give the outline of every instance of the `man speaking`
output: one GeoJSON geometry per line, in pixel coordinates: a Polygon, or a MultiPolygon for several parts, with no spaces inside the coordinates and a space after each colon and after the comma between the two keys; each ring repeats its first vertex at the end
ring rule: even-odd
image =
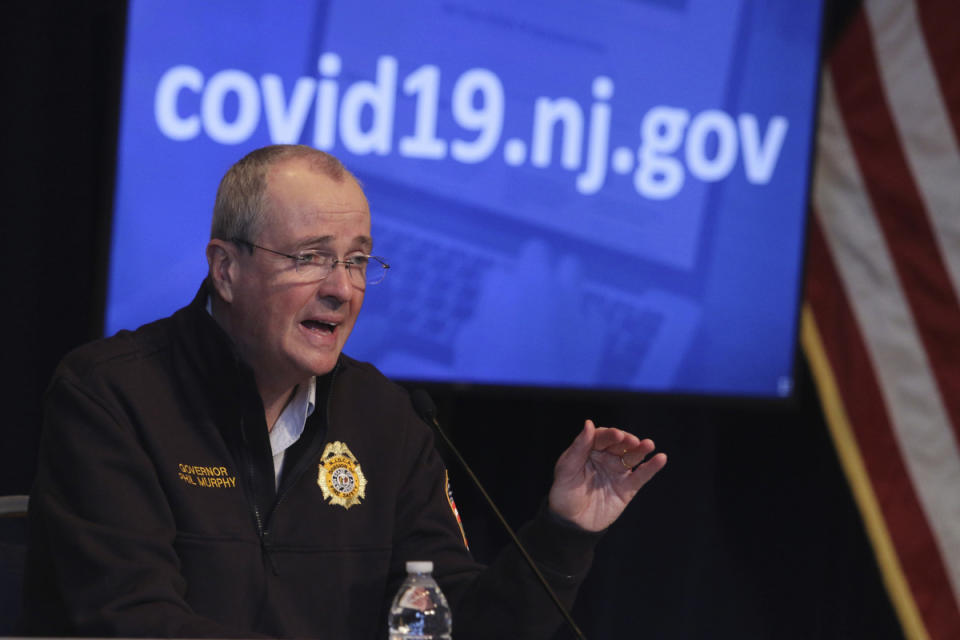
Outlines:
{"type": "MultiPolygon", "coordinates": [[[[446,473],[428,428],[414,411],[407,393],[370,366],[342,354],[367,290],[386,276],[388,262],[375,256],[368,203],[357,180],[331,155],[303,146],[270,146],[249,153],[229,170],[218,189],[207,256],[209,273],[192,303],[172,316],[76,349],[58,367],[47,394],[39,465],[30,505],[31,538],[25,592],[27,631],[41,635],[384,638],[387,610],[409,560],[433,560],[434,574],[452,606],[456,638],[547,637],[561,620],[515,549],[507,548],[489,568],[472,560],[447,497],[446,473]]],[[[519,533],[540,568],[568,607],[588,568],[599,533],[617,519],[637,491],[667,463],[650,440],[587,423],[558,461],[546,506],[519,533]]]]}

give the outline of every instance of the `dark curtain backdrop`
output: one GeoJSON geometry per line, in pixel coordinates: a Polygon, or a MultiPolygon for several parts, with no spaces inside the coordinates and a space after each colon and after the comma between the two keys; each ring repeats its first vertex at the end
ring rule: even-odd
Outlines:
{"type": "MultiPolygon", "coordinates": [[[[666,469],[640,495],[601,543],[593,572],[584,586],[574,614],[590,638],[902,638],[856,509],[834,452],[805,363],[800,361],[796,402],[785,406],[620,395],[612,396],[442,387],[430,388],[451,434],[512,523],[519,525],[540,505],[550,481],[553,462],[588,416],[654,438],[671,459],[666,469]]],[[[68,349],[99,335],[111,198],[124,21],[123,3],[79,0],[75,2],[11,2],[0,8],[2,29],[3,251],[4,407],[7,413],[0,456],[0,494],[29,492],[41,422],[41,395],[56,363],[68,349]]],[[[488,560],[506,540],[460,471],[451,469],[454,488],[474,553],[488,560]]],[[[826,41],[842,29],[856,2],[835,2],[828,13],[826,41]]]]}

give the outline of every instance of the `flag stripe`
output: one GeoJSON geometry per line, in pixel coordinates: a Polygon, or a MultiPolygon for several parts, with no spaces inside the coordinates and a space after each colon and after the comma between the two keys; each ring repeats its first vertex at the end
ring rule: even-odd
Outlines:
{"type": "MultiPolygon", "coordinates": [[[[836,264],[839,280],[852,308],[852,326],[832,340],[826,328],[832,326],[819,320],[853,422],[853,427],[911,587],[932,637],[950,637],[934,632],[959,615],[953,593],[960,569],[960,549],[954,524],[960,508],[960,491],[944,491],[954,473],[960,473],[960,456],[952,442],[952,432],[921,345],[881,228],[876,218],[838,110],[830,72],[824,76],[817,169],[813,196],[829,252],[836,264]],[[858,326],[865,342],[862,356],[857,358],[858,333],[858,326]],[[846,371],[841,365],[841,354],[853,361],[846,371]]],[[[810,258],[811,280],[825,277],[817,271],[818,261],[810,258]]]]}
{"type": "Polygon", "coordinates": [[[909,167],[906,162],[886,100],[875,59],[869,54],[874,50],[865,13],[861,12],[851,24],[845,37],[839,42],[830,66],[834,78],[840,111],[845,120],[851,145],[856,155],[873,210],[883,233],[904,293],[913,313],[913,317],[950,418],[946,423],[954,434],[953,449],[960,434],[960,371],[954,363],[960,362],[960,341],[953,339],[960,324],[960,307],[909,167]]]}
{"type": "MultiPolygon", "coordinates": [[[[864,5],[875,41],[879,72],[883,80],[883,86],[907,161],[919,189],[919,195],[930,219],[938,249],[945,262],[950,279],[950,293],[956,305],[956,293],[960,288],[960,252],[950,248],[960,247],[960,198],[960,152],[946,106],[941,97],[940,86],[926,48],[914,1],[878,0],[864,5]]],[[[960,3],[955,3],[952,13],[955,25],[960,17],[960,3]]],[[[954,424],[958,422],[958,415],[953,412],[954,424]]]]}
{"type": "MultiPolygon", "coordinates": [[[[929,637],[904,574],[854,434],[828,357],[812,309],[805,303],[802,314],[801,335],[804,351],[811,367],[832,439],[838,452],[844,471],[864,520],[884,581],[907,640],[927,640],[929,637]]],[[[817,237],[818,253],[825,251],[822,237],[817,237]]]]}
{"type": "MultiPolygon", "coordinates": [[[[873,485],[871,493],[881,504],[885,525],[874,522],[870,501],[864,499],[865,489],[852,486],[887,586],[899,618],[909,638],[924,637],[914,627],[913,609],[919,609],[932,638],[948,638],[960,632],[960,612],[954,607],[950,598],[950,585],[940,557],[927,558],[926,554],[936,546],[902,460],[874,370],[822,232],[817,218],[811,224],[808,253],[808,275],[806,296],[814,312],[818,332],[827,351],[829,368],[843,398],[847,399],[845,416],[849,421],[861,459],[873,485]],[[902,564],[890,558],[884,542],[887,537],[893,541],[902,564]],[[900,581],[905,575],[914,596],[914,604],[905,599],[900,581]]],[[[822,378],[823,369],[813,368],[828,420],[834,420],[836,407],[832,413],[823,396],[823,388],[833,386],[822,378]]],[[[851,475],[849,452],[839,450],[846,474],[851,475]]],[[[831,432],[842,430],[835,421],[830,421],[831,432]]]]}
{"type": "Polygon", "coordinates": [[[956,0],[920,0],[917,9],[924,39],[931,58],[952,127],[955,140],[960,139],[960,76],[957,72],[957,63],[960,59],[960,40],[957,36],[960,7],[956,0]]]}
{"type": "MultiPolygon", "coordinates": [[[[899,618],[909,638],[923,637],[915,628],[914,608],[919,610],[932,638],[950,638],[952,632],[960,632],[960,612],[953,606],[950,596],[950,585],[940,557],[926,557],[936,546],[902,459],[873,367],[851,309],[822,231],[820,222],[815,218],[811,226],[808,254],[809,273],[806,295],[813,311],[822,341],[829,357],[828,364],[842,397],[847,399],[845,415],[848,419],[862,460],[873,486],[872,492],[880,504],[885,527],[873,521],[870,501],[864,499],[864,489],[852,485],[886,584],[899,618]],[[884,542],[887,537],[894,543],[900,562],[890,558],[884,542]],[[913,603],[905,599],[900,582],[904,575],[913,594],[913,603]]],[[[821,377],[822,370],[814,369],[819,390],[832,385],[821,377]]],[[[850,476],[850,458],[840,451],[845,471],[850,476]]],[[[831,431],[841,428],[834,422],[830,422],[831,431]]]]}

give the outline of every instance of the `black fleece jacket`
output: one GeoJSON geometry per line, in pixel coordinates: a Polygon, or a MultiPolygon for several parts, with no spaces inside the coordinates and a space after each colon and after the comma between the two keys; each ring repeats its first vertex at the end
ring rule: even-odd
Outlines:
{"type": "MultiPolygon", "coordinates": [[[[318,403],[299,442],[288,452],[280,487],[276,490],[265,414],[249,367],[238,357],[228,337],[205,311],[206,288],[202,287],[193,302],[170,317],[80,348],[66,357],[57,370],[47,394],[39,464],[30,504],[30,541],[25,588],[25,631],[40,635],[67,635],[208,637],[299,636],[330,638],[384,638],[388,605],[403,576],[406,560],[433,560],[436,577],[452,605],[456,639],[547,637],[560,621],[516,551],[510,547],[487,569],[476,563],[466,549],[447,499],[445,472],[429,430],[413,412],[407,393],[369,365],[343,356],[333,372],[318,381],[318,403]],[[319,482],[321,454],[334,441],[347,446],[366,481],[363,498],[349,508],[326,500],[319,482]]],[[[597,537],[542,512],[520,532],[542,570],[568,605],[589,566],[597,537]]]]}

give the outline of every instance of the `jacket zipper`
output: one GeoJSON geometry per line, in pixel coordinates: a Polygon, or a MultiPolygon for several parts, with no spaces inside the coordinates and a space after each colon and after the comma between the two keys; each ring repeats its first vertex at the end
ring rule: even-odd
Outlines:
{"type": "Polygon", "coordinates": [[[258,485],[254,463],[251,455],[245,427],[245,418],[241,412],[240,425],[240,429],[243,441],[244,449],[244,456],[246,460],[246,468],[252,495],[252,503],[253,513],[262,552],[274,575],[280,575],[271,553],[267,539],[268,533],[264,528],[263,519],[258,503],[258,485]]]}
{"type": "Polygon", "coordinates": [[[247,474],[249,479],[252,496],[252,501],[253,513],[257,529],[258,537],[263,541],[264,530],[262,518],[257,501],[257,484],[255,467],[250,453],[249,444],[245,430],[245,418],[241,413],[240,422],[240,431],[242,436],[244,448],[244,456],[246,463],[247,474]]]}

